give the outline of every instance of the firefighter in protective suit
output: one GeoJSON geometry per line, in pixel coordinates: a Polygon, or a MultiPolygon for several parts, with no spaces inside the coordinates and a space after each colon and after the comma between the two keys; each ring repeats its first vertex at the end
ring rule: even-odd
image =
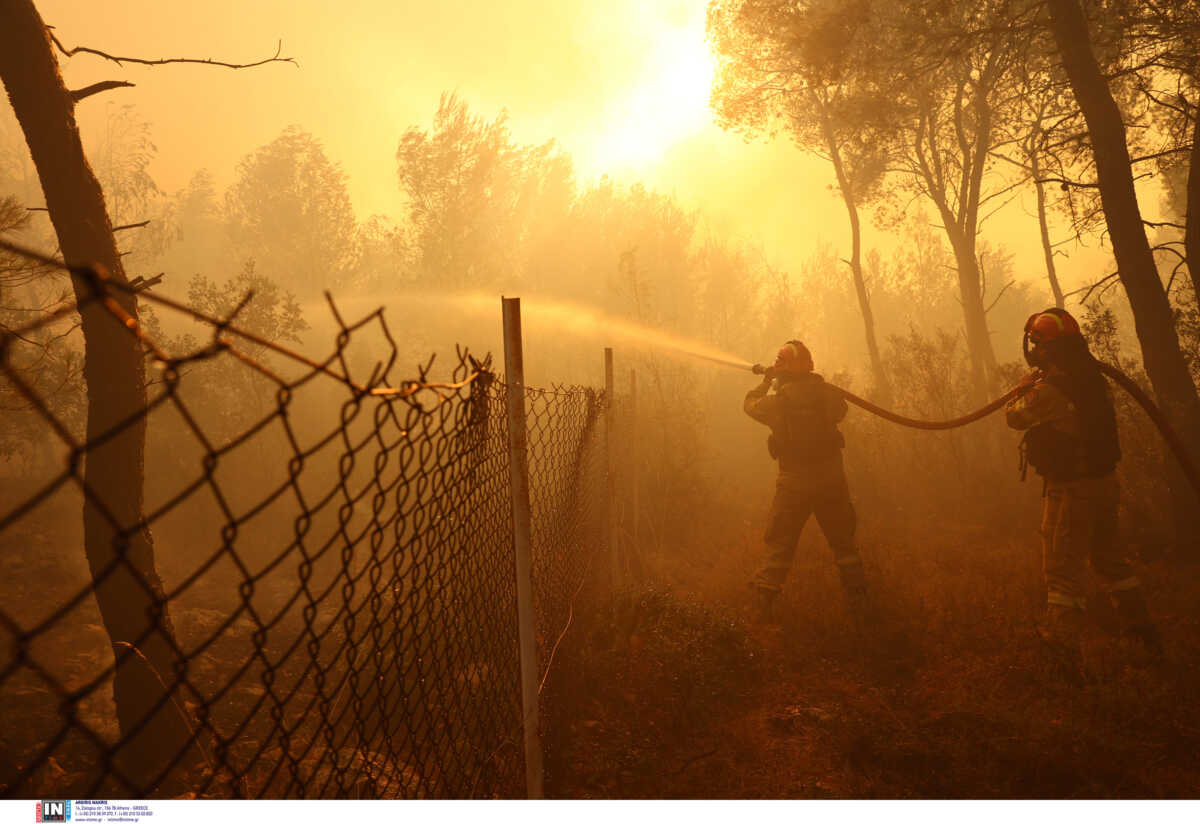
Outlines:
{"type": "Polygon", "coordinates": [[[851,613],[858,621],[867,617],[869,608],[862,562],[854,542],[856,515],[851,500],[841,458],[844,440],[837,426],[848,410],[845,398],[813,371],[813,358],[803,343],[793,340],[783,345],[773,366],[765,370],[763,382],[745,395],[744,408],[747,415],[771,428],[768,446],[780,469],[765,537],[767,561],[750,583],[759,595],[762,615],[767,620],[792,564],[800,535],[810,515],[814,514],[834,554],[851,613]],[[777,390],[770,394],[773,383],[777,390]]]}
{"type": "Polygon", "coordinates": [[[1053,663],[1072,682],[1083,678],[1080,644],[1085,606],[1085,575],[1088,562],[1102,580],[1129,632],[1139,638],[1153,657],[1161,656],[1161,638],[1150,616],[1140,583],[1117,543],[1119,487],[1115,469],[1121,456],[1114,407],[1104,375],[1100,372],[1075,319],[1063,309],[1051,308],[1030,317],[1025,325],[1025,359],[1036,369],[1022,381],[1027,389],[1005,407],[1007,425],[1026,432],[1022,445],[1025,460],[1045,479],[1041,528],[1048,613],[1042,633],[1053,663]]]}

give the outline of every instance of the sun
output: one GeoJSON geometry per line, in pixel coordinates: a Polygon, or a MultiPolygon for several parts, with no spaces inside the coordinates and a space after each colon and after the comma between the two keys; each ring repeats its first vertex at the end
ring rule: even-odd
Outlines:
{"type": "Polygon", "coordinates": [[[593,167],[604,173],[627,172],[645,172],[652,169],[673,145],[702,130],[712,122],[708,104],[714,69],[702,21],[684,27],[664,28],[655,40],[653,55],[641,76],[624,95],[613,104],[605,121],[607,126],[596,139],[590,154],[593,167]]]}

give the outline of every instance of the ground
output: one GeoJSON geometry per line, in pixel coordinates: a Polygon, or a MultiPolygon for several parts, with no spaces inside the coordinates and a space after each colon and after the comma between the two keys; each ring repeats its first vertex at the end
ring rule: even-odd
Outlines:
{"type": "Polygon", "coordinates": [[[1085,650],[1089,683],[1073,688],[1046,671],[1036,630],[1038,595],[1037,548],[961,533],[911,545],[878,543],[874,549],[874,581],[885,615],[880,626],[863,634],[846,625],[831,565],[817,542],[807,537],[778,626],[756,624],[735,564],[681,565],[664,586],[631,593],[606,608],[552,674],[559,681],[546,702],[547,792],[562,798],[1125,798],[1193,797],[1200,786],[1200,710],[1194,701],[1200,657],[1200,568],[1165,559],[1141,566],[1166,640],[1168,659],[1156,664],[1118,633],[1111,613],[1095,598],[1085,650]]]}
{"type": "MultiPolygon", "coordinates": [[[[714,533],[708,547],[644,557],[637,580],[616,597],[587,587],[546,683],[543,718],[547,793],[557,798],[1126,798],[1195,797],[1200,774],[1200,565],[1186,555],[1156,553],[1143,545],[1138,567],[1166,642],[1167,660],[1154,664],[1122,636],[1103,598],[1092,599],[1085,649],[1088,683],[1076,688],[1056,678],[1043,667],[1036,625],[1043,597],[1035,524],[930,526],[921,522],[865,531],[861,539],[869,578],[883,615],[878,627],[856,632],[845,619],[833,561],[815,528],[805,534],[776,625],[755,622],[747,580],[760,555],[759,530],[750,522],[731,536],[714,533]]],[[[33,623],[88,573],[77,541],[30,532],[1,547],[0,573],[23,585],[10,595],[33,623]]],[[[46,634],[34,657],[63,671],[66,686],[77,690],[106,665],[104,637],[93,602],[84,601],[65,624],[46,634]]],[[[10,717],[26,719],[0,735],[0,779],[19,768],[29,728],[58,723],[42,680],[23,669],[4,682],[10,717]]],[[[104,736],[116,735],[106,690],[98,690],[79,706],[79,715],[104,736]]],[[[59,795],[80,796],[89,785],[53,759],[41,779],[73,790],[59,795]]],[[[244,659],[244,651],[220,645],[197,666],[197,676],[244,659]]],[[[184,633],[197,633],[219,613],[192,607],[180,613],[184,633]]],[[[232,699],[231,711],[255,700],[249,684],[232,699]]]]}

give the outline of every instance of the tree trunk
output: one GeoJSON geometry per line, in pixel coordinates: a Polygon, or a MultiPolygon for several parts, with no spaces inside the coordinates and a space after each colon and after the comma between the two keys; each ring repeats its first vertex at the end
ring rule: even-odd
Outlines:
{"type": "Polygon", "coordinates": [[[878,402],[886,406],[891,402],[892,394],[890,381],[883,366],[877,342],[874,320],[863,272],[861,249],[861,226],[855,197],[831,128],[828,121],[823,121],[823,130],[838,183],[848,214],[851,230],[852,250],[850,260],[850,266],[860,310],[863,320],[866,341],[878,402]]]}
{"type": "Polygon", "coordinates": [[[967,236],[951,223],[946,229],[955,258],[959,290],[969,354],[971,359],[973,385],[980,398],[988,396],[995,387],[998,376],[998,366],[987,322],[987,314],[984,302],[983,288],[974,236],[967,236]]]}
{"type": "Polygon", "coordinates": [[[1200,308],[1200,108],[1195,113],[1195,124],[1193,128],[1193,142],[1189,159],[1190,163],[1187,184],[1187,198],[1185,224],[1185,252],[1187,259],[1187,267],[1193,289],[1193,298],[1200,308]]]}
{"type": "MultiPolygon", "coordinates": [[[[1163,410],[1186,443],[1193,460],[1200,458],[1200,403],[1179,344],[1172,311],[1145,233],[1136,194],[1122,116],[1092,51],[1088,26],[1078,0],[1048,0],[1052,30],[1069,80],[1086,121],[1091,142],[1105,217],[1119,272],[1133,312],[1145,368],[1163,410]]],[[[1168,459],[1178,540],[1192,548],[1200,532],[1200,509],[1174,461],[1168,459]]]]}
{"type": "MultiPolygon", "coordinates": [[[[181,758],[195,758],[188,750],[189,729],[161,685],[175,686],[181,664],[143,512],[143,468],[146,421],[142,414],[146,400],[141,344],[117,319],[91,299],[92,290],[86,278],[76,276],[72,280],[79,304],[85,347],[84,375],[88,399],[87,436],[89,444],[83,478],[87,492],[83,512],[85,549],[93,577],[94,592],[116,659],[114,698],[123,743],[116,755],[116,768],[129,782],[129,794],[140,797],[153,791],[157,776],[181,758]],[[114,430],[118,433],[101,442],[101,437],[114,430]]],[[[34,160],[64,258],[70,266],[101,265],[115,281],[126,281],[101,189],[85,158],[74,116],[74,104],[63,82],[44,24],[31,0],[0,0],[0,74],[34,160]]],[[[113,297],[130,315],[137,316],[136,299],[117,292],[113,297]]]]}
{"type": "MultiPolygon", "coordinates": [[[[918,129],[916,148],[918,160],[925,183],[925,193],[935,204],[954,253],[968,349],[972,367],[972,382],[977,399],[982,400],[989,396],[998,378],[997,362],[987,324],[982,278],[976,254],[976,245],[983,174],[987,161],[991,127],[991,110],[983,95],[991,80],[994,64],[989,64],[975,90],[980,119],[975,126],[974,140],[969,143],[960,137],[959,148],[963,174],[957,193],[957,202],[952,204],[940,172],[927,159],[921,142],[928,141],[928,156],[935,159],[939,151],[935,130],[931,122],[918,129]]],[[[965,135],[967,131],[961,107],[956,107],[956,134],[965,135]]]]}
{"type": "Polygon", "coordinates": [[[1061,309],[1065,307],[1065,297],[1058,279],[1053,254],[1053,249],[1049,232],[1044,185],[1040,179],[1041,175],[1038,148],[1031,146],[1029,154],[1031,174],[1034,182],[1037,201],[1037,213],[1039,224],[1041,241],[1048,278],[1055,302],[1055,306],[1061,309]]]}

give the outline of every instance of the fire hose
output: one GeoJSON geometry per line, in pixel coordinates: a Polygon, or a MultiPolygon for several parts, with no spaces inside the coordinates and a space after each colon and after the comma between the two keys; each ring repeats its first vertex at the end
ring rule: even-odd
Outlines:
{"type": "MultiPolygon", "coordinates": [[[[1181,439],[1154,401],[1130,378],[1121,371],[1101,361],[1096,361],[1100,371],[1117,384],[1139,404],[1157,428],[1176,459],[1196,494],[1200,498],[1200,475],[1181,439]]],[[[980,408],[968,414],[947,420],[933,421],[910,418],[883,408],[840,387],[828,384],[849,402],[879,417],[902,426],[924,430],[948,430],[964,426],[988,416],[1028,389],[1027,385],[1019,385],[980,408]]],[[[765,374],[766,367],[756,364],[749,368],[754,374],[765,374]]]]}

